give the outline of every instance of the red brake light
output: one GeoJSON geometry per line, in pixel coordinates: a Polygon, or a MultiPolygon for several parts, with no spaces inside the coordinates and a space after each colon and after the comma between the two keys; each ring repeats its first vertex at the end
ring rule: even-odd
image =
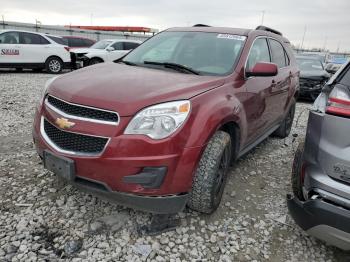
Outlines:
{"type": "Polygon", "coordinates": [[[64,46],[64,49],[69,52],[70,51],[70,47],[66,46],[64,46]]]}
{"type": "Polygon", "coordinates": [[[328,101],[328,105],[326,109],[326,112],[331,114],[343,116],[350,117],[350,92],[347,87],[339,85],[340,86],[335,86],[331,93],[328,101]]]}

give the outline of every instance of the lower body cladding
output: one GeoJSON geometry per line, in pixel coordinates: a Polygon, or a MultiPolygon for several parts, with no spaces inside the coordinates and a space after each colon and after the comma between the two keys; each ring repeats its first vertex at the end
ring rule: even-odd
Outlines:
{"type": "Polygon", "coordinates": [[[102,154],[98,156],[89,156],[73,155],[61,152],[52,146],[52,141],[48,141],[48,137],[42,134],[42,130],[39,123],[34,123],[33,137],[38,153],[43,159],[45,167],[54,172],[58,176],[65,178],[68,182],[88,192],[125,206],[149,212],[161,214],[170,214],[179,212],[183,210],[187,202],[192,183],[192,176],[201,153],[202,148],[185,148],[177,154],[151,155],[145,156],[147,147],[153,146],[147,143],[147,139],[136,139],[125,138],[123,141],[123,148],[118,148],[121,138],[111,138],[105,148],[102,154]],[[136,151],[140,151],[140,156],[135,156],[136,151]],[[121,152],[125,152],[125,157],[120,157],[121,152]],[[124,148],[130,143],[130,150],[124,148]],[[128,152],[132,152],[133,156],[128,156],[128,152]],[[112,153],[119,151],[117,155],[112,153]],[[135,144],[139,145],[135,149],[135,144]]]}
{"type": "Polygon", "coordinates": [[[309,234],[327,242],[344,250],[350,250],[350,160],[350,137],[346,131],[350,129],[350,119],[311,111],[309,117],[304,150],[302,158],[302,171],[301,175],[303,183],[302,189],[305,201],[295,197],[287,196],[287,202],[291,215],[298,225],[309,234]]]}
{"type": "Polygon", "coordinates": [[[301,201],[296,197],[288,196],[287,203],[290,214],[298,225],[309,234],[328,243],[344,250],[350,250],[350,210],[347,209],[325,199],[320,196],[314,199],[310,199],[305,201],[301,201]]]}

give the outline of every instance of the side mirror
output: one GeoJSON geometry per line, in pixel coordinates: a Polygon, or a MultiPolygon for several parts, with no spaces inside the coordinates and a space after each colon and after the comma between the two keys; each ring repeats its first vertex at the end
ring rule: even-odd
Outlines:
{"type": "Polygon", "coordinates": [[[110,52],[110,51],[114,51],[116,49],[113,47],[107,47],[106,50],[110,52]]]}
{"type": "Polygon", "coordinates": [[[263,62],[259,62],[255,64],[255,65],[251,70],[247,71],[246,72],[246,76],[249,77],[253,76],[262,77],[267,77],[276,76],[278,73],[278,68],[276,64],[272,63],[263,62]]]}

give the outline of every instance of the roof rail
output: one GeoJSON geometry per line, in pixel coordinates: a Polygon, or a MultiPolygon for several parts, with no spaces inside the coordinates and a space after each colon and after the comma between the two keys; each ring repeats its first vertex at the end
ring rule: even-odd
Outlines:
{"type": "Polygon", "coordinates": [[[211,27],[209,25],[201,24],[197,24],[193,25],[193,27],[211,27]]]}
{"type": "Polygon", "coordinates": [[[274,29],[261,25],[255,28],[257,29],[254,30],[259,30],[266,31],[282,36],[282,33],[274,29]]]}

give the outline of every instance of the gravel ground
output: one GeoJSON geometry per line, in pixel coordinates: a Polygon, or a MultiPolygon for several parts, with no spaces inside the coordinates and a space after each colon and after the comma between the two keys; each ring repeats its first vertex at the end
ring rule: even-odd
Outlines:
{"type": "MultiPolygon", "coordinates": [[[[179,214],[181,225],[174,231],[155,236],[141,236],[136,229],[141,225],[149,223],[151,216],[145,213],[117,206],[77,190],[59,180],[51,173],[44,170],[40,160],[32,146],[31,129],[34,109],[44,83],[52,76],[44,74],[20,73],[0,73],[0,117],[1,121],[0,140],[0,261],[55,261],[59,260],[82,261],[187,261],[191,260],[200,261],[350,261],[350,255],[308,236],[299,229],[288,214],[285,197],[290,190],[290,175],[293,151],[297,147],[292,136],[284,140],[269,138],[232,167],[221,206],[212,216],[204,215],[187,210],[179,214]]],[[[298,102],[295,121],[292,132],[300,137],[304,135],[310,104],[298,102]]]]}

